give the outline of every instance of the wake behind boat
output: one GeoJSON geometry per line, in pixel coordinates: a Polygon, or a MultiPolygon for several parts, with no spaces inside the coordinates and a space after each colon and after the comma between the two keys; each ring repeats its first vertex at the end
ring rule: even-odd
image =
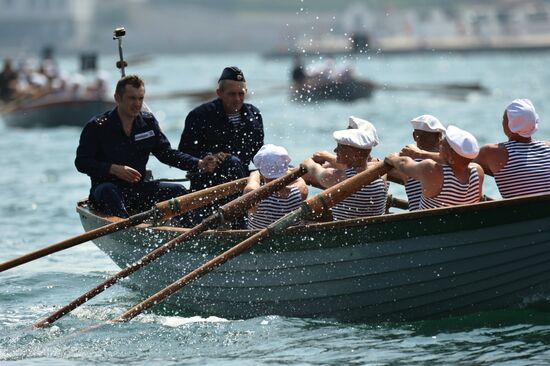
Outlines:
{"type": "MultiPolygon", "coordinates": [[[[485,202],[474,204],[327,223],[316,223],[291,228],[265,239],[261,244],[213,271],[167,299],[168,303],[186,314],[214,315],[229,318],[246,318],[264,315],[331,318],[348,321],[404,320],[434,318],[521,305],[549,293],[550,273],[550,195],[485,202]]],[[[234,231],[208,231],[176,248],[169,253],[131,276],[128,285],[149,296],[223,251],[250,236],[251,230],[234,231]]],[[[187,230],[173,227],[154,227],[142,225],[96,239],[94,243],[122,268],[136,261],[155,248],[187,230]]],[[[110,223],[112,219],[93,212],[84,201],[76,207],[84,227],[88,231],[110,223]]]]}

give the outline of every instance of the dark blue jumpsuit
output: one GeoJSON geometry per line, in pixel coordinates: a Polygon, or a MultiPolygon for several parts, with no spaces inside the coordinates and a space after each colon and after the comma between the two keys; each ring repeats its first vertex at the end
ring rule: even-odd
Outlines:
{"type": "MultiPolygon", "coordinates": [[[[185,194],[187,190],[181,185],[177,184],[157,182],[145,182],[146,166],[151,153],[161,162],[184,170],[188,170],[196,167],[199,159],[171,148],[169,141],[161,130],[157,121],[151,113],[141,112],[136,118],[130,136],[125,135],[121,122],[116,109],[95,117],[87,123],[82,132],[76,154],[75,165],[78,171],[89,175],[91,179],[90,200],[93,206],[104,213],[121,217],[129,217],[129,211],[143,211],[152,207],[155,203],[185,194]],[[129,183],[120,179],[108,172],[112,164],[125,165],[131,167],[140,172],[142,179],[137,183],[129,183]]],[[[192,222],[186,222],[187,215],[180,220],[181,224],[190,225],[192,222]]]]}
{"type": "MultiPolygon", "coordinates": [[[[179,150],[196,158],[202,158],[208,154],[223,152],[231,154],[214,173],[201,173],[196,166],[190,171],[191,190],[195,191],[244,177],[249,175],[249,164],[264,142],[263,120],[259,110],[252,105],[245,102],[241,110],[241,125],[235,126],[230,122],[220,99],[216,99],[199,106],[190,112],[187,116],[178,148],[179,150]]],[[[210,214],[213,209],[235,197],[231,197],[203,210],[202,216],[210,214]]]]}

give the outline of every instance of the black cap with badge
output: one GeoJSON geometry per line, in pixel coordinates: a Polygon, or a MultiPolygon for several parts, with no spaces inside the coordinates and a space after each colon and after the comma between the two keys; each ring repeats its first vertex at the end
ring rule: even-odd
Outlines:
{"type": "Polygon", "coordinates": [[[244,82],[245,80],[244,75],[241,70],[237,67],[233,66],[229,67],[227,67],[223,70],[221,75],[219,78],[218,82],[224,80],[229,80],[240,81],[244,82]]]}

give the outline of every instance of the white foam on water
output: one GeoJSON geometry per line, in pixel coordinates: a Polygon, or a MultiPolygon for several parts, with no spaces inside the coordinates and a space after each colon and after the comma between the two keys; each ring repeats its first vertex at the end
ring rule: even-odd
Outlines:
{"type": "Polygon", "coordinates": [[[200,316],[185,317],[175,316],[166,316],[150,315],[146,315],[142,317],[144,322],[153,322],[158,323],[164,326],[171,327],[178,327],[196,323],[217,323],[228,322],[228,320],[226,319],[214,316],[210,316],[205,318],[200,316]]]}

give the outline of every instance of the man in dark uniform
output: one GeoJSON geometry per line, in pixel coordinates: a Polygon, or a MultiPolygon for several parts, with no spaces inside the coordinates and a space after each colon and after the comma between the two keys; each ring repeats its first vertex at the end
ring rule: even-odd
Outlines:
{"type": "MultiPolygon", "coordinates": [[[[249,175],[248,167],[252,159],[263,144],[264,139],[263,122],[260,112],[255,106],[244,102],[247,91],[245,78],[241,70],[236,67],[225,67],[218,81],[217,99],[203,104],[192,110],[187,116],[178,149],[198,159],[202,159],[206,163],[204,168],[196,166],[190,172],[191,191],[195,191],[244,177],[249,175]]],[[[208,215],[213,208],[218,206],[226,200],[203,210],[202,216],[208,215]]]]}
{"type": "MultiPolygon", "coordinates": [[[[121,78],[117,84],[115,94],[116,108],[92,119],[87,123],[82,132],[76,154],[75,165],[77,170],[90,176],[91,180],[90,200],[93,206],[104,213],[125,218],[129,216],[128,210],[137,210],[142,211],[150,208],[157,202],[169,199],[187,193],[186,189],[178,184],[155,182],[145,182],[146,165],[151,153],[161,162],[185,170],[206,166],[201,160],[171,148],[169,141],[161,130],[157,121],[151,113],[141,111],[145,93],[144,83],[138,76],[131,75],[121,78]]],[[[185,217],[179,223],[186,224],[185,217]]]]}

